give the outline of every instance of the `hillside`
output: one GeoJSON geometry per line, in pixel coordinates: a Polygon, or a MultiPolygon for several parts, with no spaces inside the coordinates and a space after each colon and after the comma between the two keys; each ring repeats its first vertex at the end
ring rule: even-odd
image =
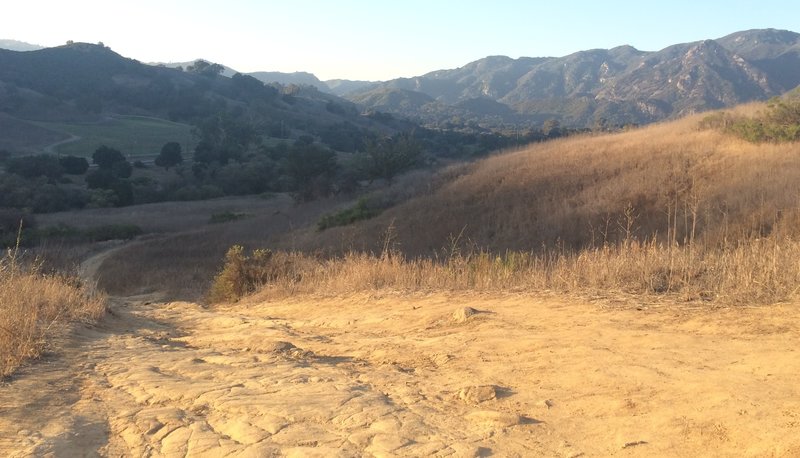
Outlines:
{"type": "Polygon", "coordinates": [[[316,130],[345,122],[364,128],[379,128],[367,118],[360,117],[350,102],[331,95],[310,91],[285,97],[282,85],[268,86],[251,77],[227,78],[199,70],[192,72],[159,66],[146,65],[124,57],[101,45],[76,43],[70,45],[27,52],[0,50],[0,112],[24,120],[80,122],[96,121],[109,114],[149,116],[194,124],[205,118],[225,112],[238,112],[240,116],[249,117],[268,133],[270,129],[287,129],[302,126],[316,130]],[[331,102],[345,108],[335,112],[328,109],[331,102]]]}
{"type": "MultiPolygon", "coordinates": [[[[716,130],[700,129],[701,114],[676,121],[621,133],[596,136],[591,135],[552,141],[445,170],[438,179],[408,183],[421,195],[382,214],[377,218],[348,227],[308,232],[303,239],[307,250],[347,247],[370,250],[378,248],[387,227],[393,226],[396,246],[409,255],[424,255],[452,248],[454,239],[461,250],[475,247],[501,253],[506,250],[537,251],[545,247],[583,248],[624,239],[627,207],[634,219],[628,237],[664,241],[671,230],[677,240],[685,241],[693,230],[696,240],[712,245],[724,240],[734,240],[754,234],[797,234],[793,221],[800,217],[788,188],[800,180],[800,161],[794,153],[795,144],[752,144],[716,130]],[[672,227],[668,226],[668,214],[673,218],[672,227]]],[[[738,107],[738,111],[752,113],[766,107],[759,105],[738,107]]]]}
{"type": "MultiPolygon", "coordinates": [[[[529,122],[535,123],[548,118],[559,119],[564,125],[579,126],[639,124],[678,117],[700,111],[725,107],[779,95],[800,85],[800,53],[800,33],[769,29],[738,32],[719,39],[674,45],[655,52],[640,51],[626,45],[608,50],[598,49],[578,52],[564,57],[528,58],[511,59],[503,56],[486,57],[457,69],[435,71],[418,77],[397,79],[348,93],[346,97],[367,105],[376,100],[386,100],[390,92],[414,91],[435,100],[411,112],[406,105],[380,105],[381,109],[410,116],[432,124],[440,124],[454,118],[449,107],[470,99],[487,98],[506,105],[529,122]]],[[[467,116],[476,122],[497,123],[490,114],[475,106],[467,116]]]]}

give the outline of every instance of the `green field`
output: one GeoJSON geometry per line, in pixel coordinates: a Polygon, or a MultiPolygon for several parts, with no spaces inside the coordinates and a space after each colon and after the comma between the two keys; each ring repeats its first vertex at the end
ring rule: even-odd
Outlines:
{"type": "Polygon", "coordinates": [[[192,126],[156,118],[132,116],[118,116],[101,122],[87,123],[35,122],[41,127],[79,137],[76,141],[66,143],[56,146],[55,151],[61,154],[90,157],[97,147],[104,145],[118,149],[124,154],[132,157],[153,156],[157,155],[164,144],[173,141],[180,143],[185,153],[191,151],[197,143],[191,132],[192,126]]]}

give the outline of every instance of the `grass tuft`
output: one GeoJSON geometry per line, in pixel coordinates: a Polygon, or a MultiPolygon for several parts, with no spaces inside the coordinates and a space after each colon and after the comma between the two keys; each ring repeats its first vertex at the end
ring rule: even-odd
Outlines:
{"type": "Polygon", "coordinates": [[[94,321],[105,313],[106,302],[105,297],[95,292],[78,281],[74,278],[62,275],[46,275],[40,272],[36,266],[26,266],[20,262],[18,253],[10,251],[0,259],[0,376],[4,377],[10,374],[25,360],[38,357],[46,347],[49,338],[65,323],[73,321],[94,321]]]}

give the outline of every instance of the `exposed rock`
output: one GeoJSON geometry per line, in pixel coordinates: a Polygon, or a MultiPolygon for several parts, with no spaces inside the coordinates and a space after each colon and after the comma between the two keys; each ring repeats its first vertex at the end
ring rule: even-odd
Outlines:
{"type": "Polygon", "coordinates": [[[458,398],[469,404],[477,404],[497,398],[497,387],[494,385],[485,385],[481,386],[474,386],[461,389],[458,394],[458,398]]]}
{"type": "Polygon", "coordinates": [[[471,307],[463,307],[458,309],[453,313],[452,317],[455,322],[459,323],[463,323],[467,321],[471,317],[477,314],[481,313],[481,312],[471,307]]]}

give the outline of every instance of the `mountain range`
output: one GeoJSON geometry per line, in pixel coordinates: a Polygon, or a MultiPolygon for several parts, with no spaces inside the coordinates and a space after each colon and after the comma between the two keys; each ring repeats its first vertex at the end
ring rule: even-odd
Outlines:
{"type": "MultiPolygon", "coordinates": [[[[641,51],[630,46],[582,51],[562,57],[522,57],[490,56],[455,69],[433,71],[424,75],[381,82],[338,80],[322,81],[310,73],[255,72],[247,74],[263,82],[315,87],[321,92],[345,98],[366,110],[395,114],[428,125],[441,127],[465,125],[499,126],[504,125],[535,125],[552,118],[567,126],[586,127],[601,125],[642,124],[780,95],[800,85],[800,34],[786,30],[761,29],[738,32],[718,39],[678,44],[653,52],[641,51]]],[[[4,40],[0,46],[25,46],[25,43],[4,40]]],[[[226,66],[223,75],[231,76],[237,72],[226,66]]],[[[164,64],[172,67],[192,65],[188,63],[164,64]]]]}
{"type": "Polygon", "coordinates": [[[800,85],[800,34],[781,30],[768,29],[738,32],[719,39],[674,45],[655,52],[641,51],[629,46],[583,51],[562,57],[512,59],[504,56],[490,56],[456,69],[435,71],[418,77],[396,79],[345,94],[346,98],[366,107],[419,119],[427,123],[442,123],[457,116],[479,122],[536,122],[549,117],[573,126],[591,126],[597,123],[624,124],[640,124],[705,110],[725,107],[753,100],[763,100],[789,91],[800,85]]]}

